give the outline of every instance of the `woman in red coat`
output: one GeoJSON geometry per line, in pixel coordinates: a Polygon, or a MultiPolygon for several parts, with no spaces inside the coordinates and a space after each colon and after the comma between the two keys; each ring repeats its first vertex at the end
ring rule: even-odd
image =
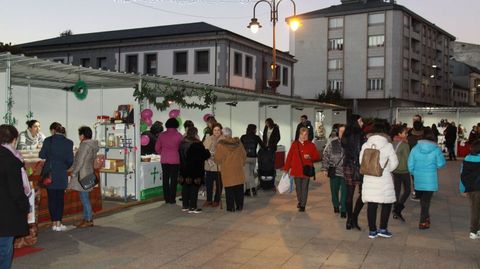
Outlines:
{"type": "Polygon", "coordinates": [[[315,144],[308,140],[308,129],[304,127],[300,129],[300,134],[298,140],[293,142],[288,153],[284,168],[284,170],[294,177],[295,184],[298,203],[297,206],[300,212],[304,212],[307,200],[308,194],[308,189],[310,177],[304,175],[303,170],[303,165],[308,165],[313,166],[313,162],[318,161],[320,158],[317,150],[315,144]]]}

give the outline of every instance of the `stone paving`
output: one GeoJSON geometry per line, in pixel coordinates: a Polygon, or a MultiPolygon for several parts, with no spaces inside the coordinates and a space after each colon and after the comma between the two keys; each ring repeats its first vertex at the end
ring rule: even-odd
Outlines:
{"type": "Polygon", "coordinates": [[[345,220],[334,214],[330,200],[328,180],[319,174],[317,181],[312,182],[305,214],[297,212],[295,193],[284,195],[260,191],[256,198],[246,197],[245,211],[238,213],[228,213],[224,210],[207,208],[202,214],[190,214],[180,211],[180,205],[167,205],[159,202],[127,209],[119,213],[95,219],[96,227],[85,229],[74,229],[61,233],[46,229],[41,231],[38,246],[46,250],[13,260],[13,268],[219,268],[462,268],[480,268],[480,240],[469,240],[469,211],[468,200],[458,194],[459,162],[448,162],[447,167],[440,172],[440,191],[434,195],[431,208],[432,227],[428,230],[418,230],[418,223],[420,207],[418,202],[408,200],[405,211],[406,224],[390,218],[389,228],[395,236],[389,239],[380,238],[369,239],[367,235],[366,206],[362,211],[359,223],[363,231],[345,230],[345,220]]]}

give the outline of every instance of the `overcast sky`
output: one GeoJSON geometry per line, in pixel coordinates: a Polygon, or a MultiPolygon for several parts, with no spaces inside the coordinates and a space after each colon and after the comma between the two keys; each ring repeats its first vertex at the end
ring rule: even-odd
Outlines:
{"type": "MultiPolygon", "coordinates": [[[[254,35],[246,28],[251,18],[255,1],[251,0],[45,0],[0,0],[2,11],[0,18],[0,42],[9,42],[16,44],[55,37],[61,32],[70,28],[75,34],[102,31],[203,21],[218,26],[268,45],[272,45],[272,35],[268,5],[262,3],[257,6],[257,17],[263,26],[258,33],[254,35]]],[[[457,37],[458,41],[480,44],[480,31],[478,27],[478,12],[480,8],[480,0],[398,0],[397,3],[403,5],[457,37]]],[[[285,17],[294,14],[290,0],[283,0],[280,5],[280,15],[277,40],[279,49],[288,51],[288,31],[287,26],[284,22],[285,17]]],[[[297,13],[303,13],[339,4],[341,0],[295,0],[297,7],[297,13]]]]}

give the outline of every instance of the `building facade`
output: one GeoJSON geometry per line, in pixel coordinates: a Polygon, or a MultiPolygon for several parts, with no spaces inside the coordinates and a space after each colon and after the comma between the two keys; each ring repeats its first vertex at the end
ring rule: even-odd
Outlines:
{"type": "Polygon", "coordinates": [[[462,42],[456,42],[458,41],[454,42],[454,57],[456,61],[462,62],[467,64],[478,69],[480,69],[480,45],[478,44],[474,44],[462,42]]]}
{"type": "MultiPolygon", "coordinates": [[[[55,61],[88,67],[131,73],[158,75],[221,86],[230,87],[259,92],[269,92],[268,86],[266,82],[271,76],[272,48],[229,31],[206,23],[201,22],[184,24],[143,28],[94,33],[80,34],[58,37],[19,45],[25,54],[55,61]]],[[[292,96],[293,90],[292,78],[294,61],[293,55],[283,52],[277,52],[277,59],[278,63],[277,76],[281,85],[277,88],[276,93],[292,96]]]]}
{"type": "Polygon", "coordinates": [[[480,70],[477,68],[469,65],[465,63],[454,60],[452,61],[453,69],[453,98],[454,106],[480,106],[480,70]]]}
{"type": "Polygon", "coordinates": [[[328,89],[341,91],[345,99],[350,100],[353,111],[369,117],[393,118],[393,108],[400,106],[431,105],[452,105],[452,70],[451,61],[454,37],[420,16],[393,1],[371,0],[343,0],[339,5],[299,15],[303,23],[302,29],[291,34],[290,51],[298,61],[295,67],[295,94],[307,98],[315,98],[322,92],[328,89]]]}

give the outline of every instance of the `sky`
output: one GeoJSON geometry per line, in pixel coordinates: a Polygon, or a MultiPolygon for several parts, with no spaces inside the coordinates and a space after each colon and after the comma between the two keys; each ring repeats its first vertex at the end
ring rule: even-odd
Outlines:
{"type": "MultiPolygon", "coordinates": [[[[56,37],[64,30],[71,29],[74,34],[164,25],[203,21],[258,41],[267,45],[272,45],[272,32],[269,14],[269,6],[265,3],[261,3],[257,6],[256,15],[263,27],[255,35],[246,28],[253,14],[254,0],[43,0],[0,0],[0,5],[3,11],[0,17],[0,42],[18,44],[56,37]]],[[[405,6],[455,36],[458,41],[480,44],[480,30],[475,26],[478,22],[478,10],[480,10],[480,0],[397,0],[398,4],[405,6]]],[[[293,7],[290,0],[283,0],[279,5],[279,23],[277,29],[277,49],[288,51],[288,27],[285,22],[285,17],[293,15],[293,7]]],[[[340,0],[295,0],[299,14],[340,4],[340,0]]]]}

